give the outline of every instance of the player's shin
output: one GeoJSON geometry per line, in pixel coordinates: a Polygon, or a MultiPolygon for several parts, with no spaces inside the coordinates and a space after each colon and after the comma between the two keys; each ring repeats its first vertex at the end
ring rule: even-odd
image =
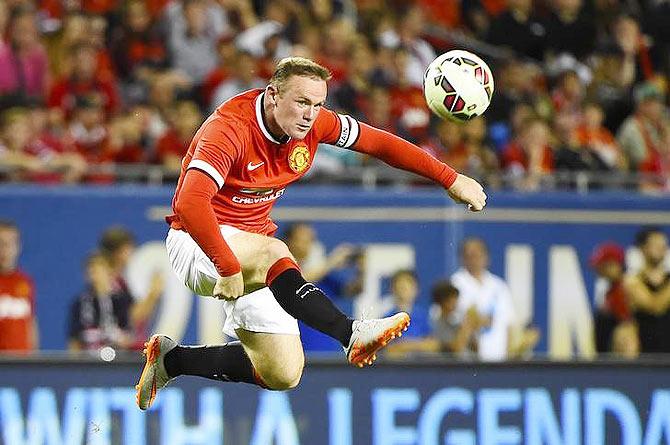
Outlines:
{"type": "Polygon", "coordinates": [[[177,346],[165,356],[165,368],[168,374],[172,378],[182,375],[198,376],[220,381],[243,382],[257,385],[262,387],[266,387],[254,368],[242,345],[238,340],[223,345],[209,346],[177,346]]]}
{"type": "Polygon", "coordinates": [[[349,318],[336,307],[324,293],[313,284],[306,281],[302,276],[296,264],[290,258],[282,258],[270,268],[266,279],[266,283],[273,293],[277,301],[286,312],[297,319],[302,321],[311,327],[337,340],[346,347],[349,343],[351,337],[353,320],[349,318]]]}

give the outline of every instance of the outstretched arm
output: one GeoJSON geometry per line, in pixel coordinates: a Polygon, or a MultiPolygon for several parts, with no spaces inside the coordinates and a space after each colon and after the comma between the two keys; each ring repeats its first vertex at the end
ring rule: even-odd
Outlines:
{"type": "Polygon", "coordinates": [[[437,182],[447,189],[449,196],[457,202],[464,203],[473,211],[482,210],[486,203],[486,195],[478,182],[464,175],[460,174],[446,164],[438,160],[417,146],[399,137],[387,132],[360,122],[359,127],[360,133],[352,148],[357,151],[377,158],[394,167],[409,171],[437,182]]]}

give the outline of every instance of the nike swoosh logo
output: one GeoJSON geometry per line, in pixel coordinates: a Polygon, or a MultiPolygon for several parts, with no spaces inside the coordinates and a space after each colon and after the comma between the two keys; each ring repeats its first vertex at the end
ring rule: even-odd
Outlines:
{"type": "Polygon", "coordinates": [[[265,163],[263,162],[261,162],[257,164],[253,164],[253,162],[249,162],[247,166],[248,171],[252,171],[260,167],[265,163]]]}

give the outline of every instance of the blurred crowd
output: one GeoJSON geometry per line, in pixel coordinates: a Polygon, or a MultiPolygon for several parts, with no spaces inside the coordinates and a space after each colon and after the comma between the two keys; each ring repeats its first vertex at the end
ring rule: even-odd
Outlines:
{"type": "MultiPolygon", "coordinates": [[[[444,354],[460,360],[505,361],[531,358],[542,334],[538,328],[523,322],[522,311],[504,278],[491,272],[488,246],[481,238],[471,237],[463,239],[460,248],[460,264],[456,270],[432,283],[421,283],[414,269],[398,269],[389,278],[386,294],[367,309],[366,317],[387,316],[402,310],[410,314],[412,323],[401,339],[389,345],[384,352],[389,357],[403,359],[429,354],[444,354]]],[[[596,276],[593,292],[589,292],[593,303],[593,336],[585,340],[599,356],[628,360],[651,354],[670,354],[670,253],[667,234],[660,227],[648,226],[638,230],[630,250],[610,241],[597,244],[588,261],[596,276]]],[[[284,239],[304,271],[344,309],[350,309],[349,303],[363,297],[368,256],[365,248],[356,248],[349,244],[341,244],[326,252],[313,227],[306,223],[295,223],[286,230],[284,239]]],[[[324,337],[307,328],[302,331],[306,348],[321,348],[330,343],[320,343],[313,338],[324,337]]]]}
{"type": "MultiPolygon", "coordinates": [[[[306,278],[318,285],[344,311],[358,318],[356,303],[365,300],[365,318],[383,317],[403,310],[411,315],[412,324],[402,338],[389,345],[383,353],[388,357],[398,359],[442,355],[458,360],[503,361],[533,358],[542,334],[538,328],[521,320],[523,311],[504,278],[491,272],[488,247],[482,239],[474,237],[465,238],[460,245],[459,264],[455,270],[431,283],[421,282],[414,270],[398,267],[381,281],[380,295],[376,295],[372,305],[366,295],[370,255],[367,247],[341,243],[327,252],[312,225],[302,222],[292,224],[283,231],[282,237],[294,255],[306,278]]],[[[658,227],[643,227],[636,235],[633,248],[627,249],[611,241],[596,246],[588,261],[595,274],[595,286],[591,294],[594,330],[586,341],[598,355],[623,359],[634,359],[651,354],[670,354],[670,254],[667,234],[658,227]]],[[[126,281],[129,262],[136,247],[133,235],[124,227],[112,226],[103,232],[95,249],[83,262],[83,288],[69,300],[66,332],[69,350],[101,353],[105,350],[140,350],[151,330],[164,290],[165,277],[156,271],[141,293],[133,292],[126,281]]],[[[35,304],[39,296],[29,275],[17,265],[22,245],[19,228],[12,221],[0,220],[0,352],[28,352],[40,349],[35,304]]],[[[337,342],[301,324],[301,339],[307,352],[338,352],[342,349],[337,342]]]]}
{"type": "MultiPolygon", "coordinates": [[[[328,106],[407,138],[458,169],[483,180],[491,187],[513,187],[529,190],[545,187],[580,187],[581,177],[605,178],[601,186],[635,187],[652,193],[667,190],[670,165],[670,121],[666,110],[670,52],[670,2],[663,0],[65,0],[0,0],[0,178],[4,181],[31,181],[40,183],[113,182],[123,179],[112,166],[154,164],[170,178],[176,175],[190,138],[205,116],[226,99],[246,89],[265,86],[276,61],[290,54],[310,57],[332,70],[328,106]],[[492,104],[485,116],[462,125],[436,119],[426,107],[422,92],[423,70],[437,54],[456,47],[473,50],[490,62],[497,84],[492,104]],[[634,185],[621,179],[633,177],[634,185]]],[[[342,175],[356,167],[382,169],[376,162],[345,150],[323,147],[315,165],[314,178],[342,175]]]]}

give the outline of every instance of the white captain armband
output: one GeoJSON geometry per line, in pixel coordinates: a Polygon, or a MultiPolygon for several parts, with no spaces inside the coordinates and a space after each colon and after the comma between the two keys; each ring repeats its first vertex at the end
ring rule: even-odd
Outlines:
{"type": "Polygon", "coordinates": [[[340,121],[340,133],[335,145],[339,147],[348,148],[352,146],[357,140],[359,136],[360,132],[360,126],[358,122],[353,118],[347,115],[337,114],[340,121]]]}

